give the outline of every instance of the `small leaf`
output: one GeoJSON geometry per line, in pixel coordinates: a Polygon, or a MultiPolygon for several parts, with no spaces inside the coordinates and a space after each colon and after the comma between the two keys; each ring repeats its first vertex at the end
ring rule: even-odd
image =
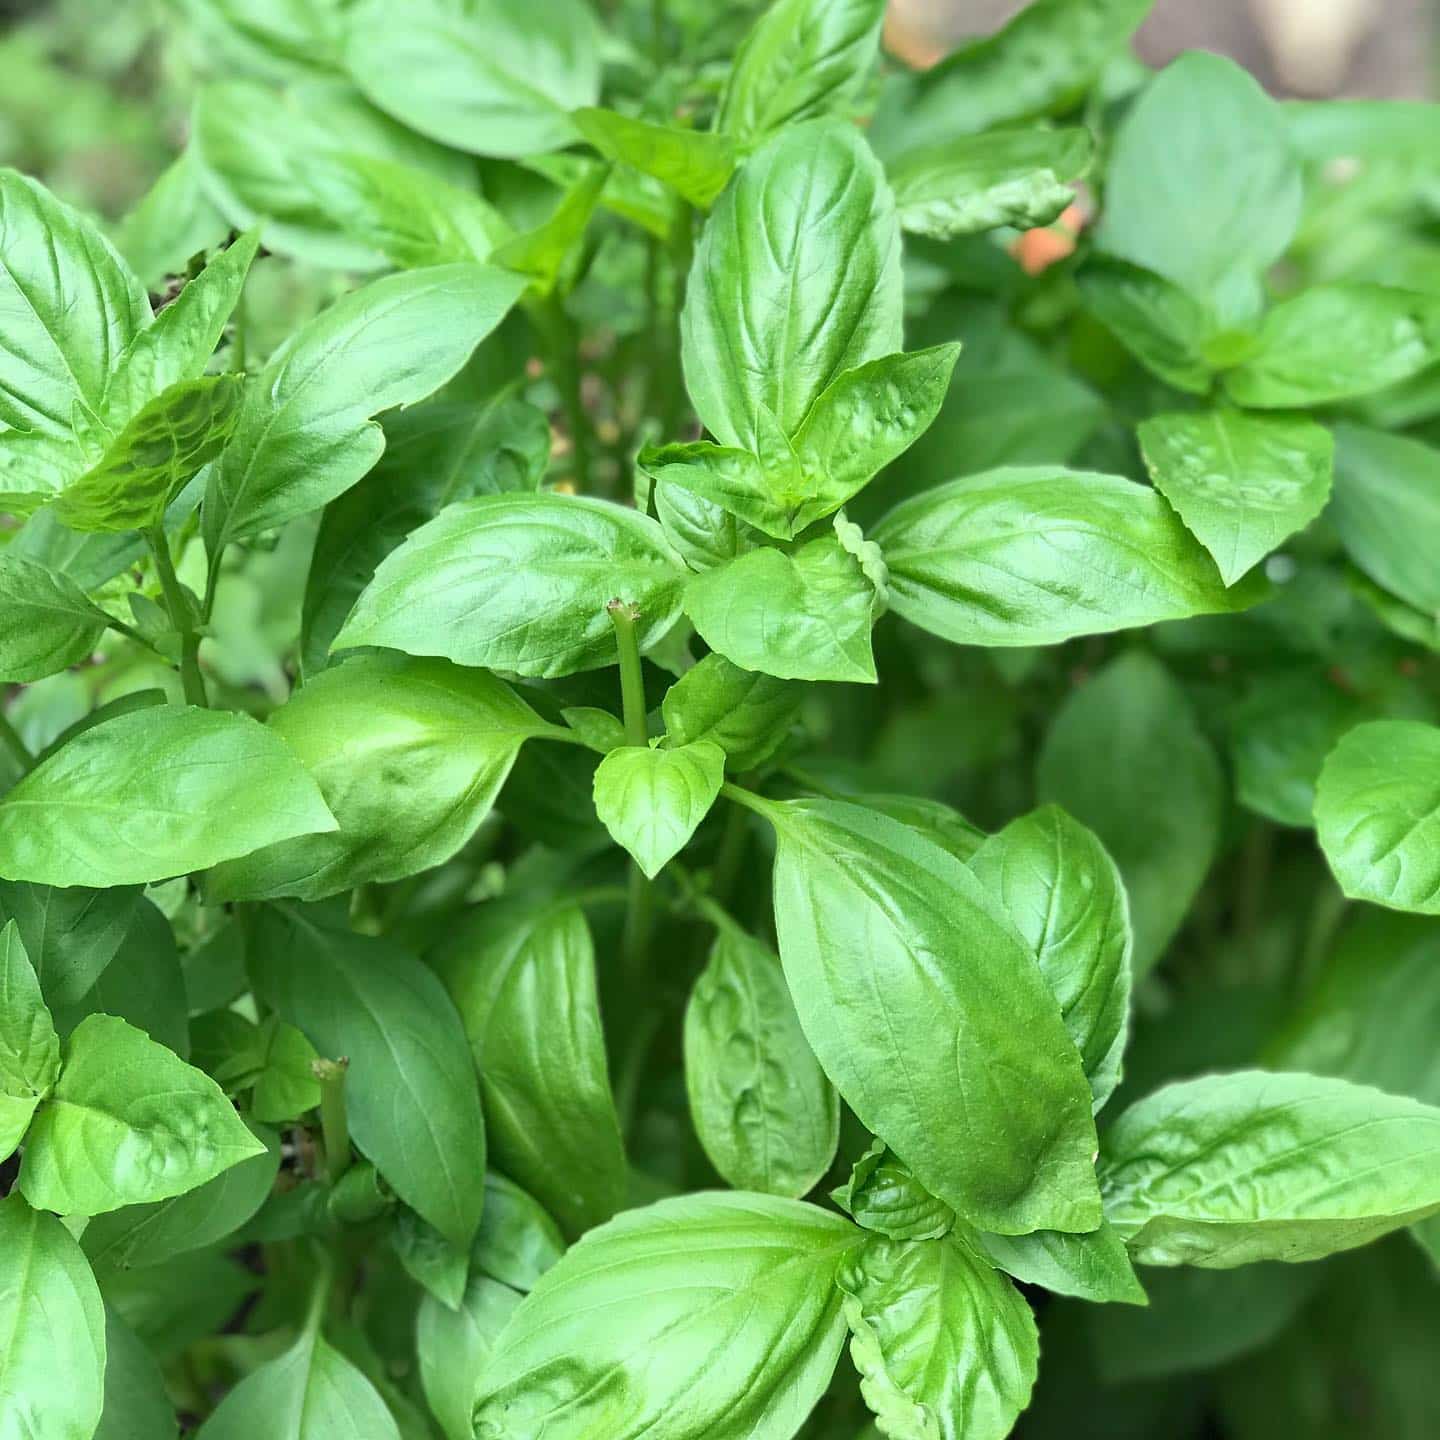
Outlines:
{"type": "Polygon", "coordinates": [[[0,928],[0,1159],[11,1155],[23,1137],[38,1104],[47,1096],[60,1070],[59,1040],[50,1012],[46,1007],[37,978],[13,919],[0,928]]]}
{"type": "Polygon", "coordinates": [[[865,1229],[894,1239],[919,1241],[939,1238],[952,1232],[957,1221],[953,1209],[926,1191],[907,1167],[881,1139],[875,1141],[852,1167],[847,1183],[831,1192],[831,1198],[865,1229]]]}
{"type": "Polygon", "coordinates": [[[712,653],[693,666],[667,691],[661,707],[668,738],[678,746],[709,740],[725,751],[729,768],[741,774],[755,768],[771,757],[788,738],[788,732],[803,703],[804,691],[800,685],[736,666],[720,654],[712,653]]]}
{"type": "Polygon", "coordinates": [[[1112,1226],[1103,1223],[1097,1230],[1083,1234],[1044,1230],[1023,1235],[1005,1236],[974,1232],[973,1241],[990,1262],[1023,1283],[1042,1286],[1056,1293],[1100,1304],[1115,1302],[1143,1306],[1147,1303],[1146,1294],[1135,1274],[1123,1242],[1112,1226]]]}
{"type": "Polygon", "coordinates": [[[572,118],[583,137],[609,160],[626,164],[661,181],[690,204],[708,210],[729,179],[736,166],[735,148],[724,135],[653,123],[605,109],[587,108],[575,111],[572,118]]]}
{"type": "Polygon", "coordinates": [[[713,805],[724,779],[725,753],[711,741],[700,741],[668,750],[629,745],[607,753],[595,774],[594,797],[597,813],[617,843],[629,852],[648,878],[654,878],[669,860],[683,849],[713,805]]]}
{"type": "Polygon", "coordinates": [[[0,680],[23,683],[40,679],[76,664],[90,656],[109,622],[109,617],[87,599],[82,589],[65,575],[14,553],[0,553],[0,605],[6,617],[5,630],[0,636],[0,680]]]}
{"type": "Polygon", "coordinates": [[[493,1168],[486,1171],[484,1209],[471,1254],[473,1267],[519,1292],[533,1290],[540,1277],[560,1259],[566,1248],[564,1239],[554,1220],[531,1195],[493,1168]]]}

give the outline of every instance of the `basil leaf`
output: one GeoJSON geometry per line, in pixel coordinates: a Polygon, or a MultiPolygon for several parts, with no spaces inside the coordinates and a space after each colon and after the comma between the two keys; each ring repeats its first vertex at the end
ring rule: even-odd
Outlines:
{"type": "Polygon", "coordinates": [[[395,1421],[378,1392],[364,1374],[319,1335],[316,1327],[308,1325],[294,1345],[277,1358],[261,1364],[234,1387],[197,1433],[197,1440],[249,1440],[258,1430],[274,1440],[401,1440],[395,1421]]]}
{"type": "Polygon", "coordinates": [[[194,1189],[265,1148],[248,1131],[216,1083],[118,1017],[90,1015],[80,1023],[69,1040],[59,1080],[29,1129],[17,1187],[33,1205],[63,1214],[96,1215],[125,1206],[161,1200],[194,1189]]]}
{"type": "Polygon", "coordinates": [[[1192,615],[1246,608],[1261,592],[1253,585],[1227,592],[1213,563],[1158,494],[1119,477],[1048,468],[1000,469],[956,480],[901,503],[872,531],[888,566],[891,607],[910,622],[959,645],[1050,645],[1078,635],[1104,633],[1192,615]]]}
{"type": "Polygon", "coordinates": [[[892,1154],[884,1141],[876,1140],[852,1167],[847,1183],[831,1191],[831,1198],[866,1230],[899,1240],[930,1240],[949,1234],[956,1225],[955,1211],[924,1189],[900,1158],[892,1154]]]}
{"type": "Polygon", "coordinates": [[[593,103],[599,94],[600,64],[593,15],[579,0],[555,0],[539,8],[522,0],[417,0],[401,13],[383,0],[364,0],[349,13],[346,63],[357,84],[373,102],[409,126],[445,144],[484,155],[517,158],[564,147],[576,137],[568,112],[575,106],[593,103]],[[410,82],[418,73],[427,77],[423,87],[410,82]]]}
{"type": "Polygon", "coordinates": [[[653,879],[686,845],[715,802],[724,779],[725,755],[718,745],[704,740],[668,749],[628,745],[609,751],[594,774],[595,811],[617,843],[630,853],[646,877],[653,879]]]}
{"type": "Polygon", "coordinates": [[[1440,577],[1433,562],[1433,537],[1440,532],[1440,453],[1414,439],[1350,425],[1337,427],[1336,471],[1333,501],[1327,512],[1349,556],[1370,579],[1427,616],[1440,612],[1440,577]]]}
{"type": "Polygon", "coordinates": [[[99,459],[62,491],[55,504],[56,517],[75,531],[119,533],[148,530],[162,523],[167,508],[194,476],[220,453],[235,428],[240,415],[245,382],[241,375],[221,375],[177,382],[140,409],[106,447],[99,459]]]}
{"type": "Polygon", "coordinates": [[[1141,1263],[1225,1268],[1265,1260],[1305,1261],[1360,1245],[1440,1210],[1440,1174],[1433,1161],[1440,1138],[1440,1109],[1342,1080],[1306,1075],[1252,1071],[1210,1076],[1167,1086],[1127,1109],[1107,1132],[1100,1170],[1107,1217],[1141,1263]]]}
{"type": "Polygon", "coordinates": [[[472,1250],[472,1262],[481,1272],[516,1290],[527,1293],[565,1252],[565,1241],[553,1219],[532,1196],[492,1168],[485,1175],[485,1198],[481,1221],[472,1250]]]}
{"type": "Polygon", "coordinates": [[[1157,661],[1139,652],[1120,657],[1070,696],[1054,718],[1037,762],[1037,788],[1041,799],[1054,802],[1094,832],[1118,865],[1129,901],[1134,936],[1133,965],[1137,977],[1147,973],[1166,950],[1200,888],[1219,847],[1225,791],[1218,759],[1195,721],[1186,693],[1157,661]]]}
{"type": "Polygon", "coordinates": [[[289,906],[262,910],[251,955],[258,995],[301,1031],[321,1055],[349,1058],[344,1093],[351,1131],[357,1148],[371,1159],[400,1198],[458,1247],[468,1248],[480,1219],[486,1148],[479,1089],[460,1019],[436,977],[408,952],[388,939],[351,933],[343,927],[343,913],[289,906]]]}
{"type": "Polygon", "coordinates": [[[453,1311],[460,1305],[465,1292],[471,1256],[464,1250],[451,1245],[440,1233],[406,1206],[395,1208],[388,1233],[391,1246],[405,1271],[426,1293],[426,1298],[435,1297],[448,1310],[453,1311]]]}
{"type": "Polygon", "coordinates": [[[1089,167],[1094,149],[1087,130],[1061,129],[998,130],[907,150],[887,168],[903,229],[944,241],[1005,226],[1028,228],[1050,224],[1076,199],[1075,182],[1089,167]]]}
{"type": "Polygon", "coordinates": [[[923,838],[966,864],[986,840],[986,834],[952,807],[942,802],[922,797],[867,792],[850,797],[853,802],[896,820],[917,832],[923,838]]]}
{"type": "Polygon", "coordinates": [[[1096,255],[1077,273],[1076,282],[1086,307],[1141,364],[1174,388],[1201,396],[1209,392],[1215,370],[1206,355],[1206,346],[1219,327],[1206,306],[1161,274],[1127,262],[1096,255]]]}
{"type": "Polygon", "coordinates": [[[547,1440],[581,1440],[602,1433],[612,1440],[636,1440],[658,1429],[715,1440],[787,1440],[829,1383],[843,1341],[844,1323],[834,1277],[861,1234],[843,1219],[802,1203],[761,1196],[716,1193],[684,1196],[628,1212],[583,1237],[539,1283],[503,1330],[483,1374],[475,1414],[476,1435],[487,1439],[544,1431],[547,1440]],[[725,1362],[694,1371],[692,1357],[722,1355],[725,1362]]]}
{"type": "Polygon", "coordinates": [[[383,452],[384,434],[369,416],[426,397],[452,376],[513,305],[524,285],[518,277],[479,265],[449,265],[385,277],[346,296],[303,327],[277,352],[247,392],[233,436],[210,480],[204,504],[204,535],[213,563],[227,543],[277,526],[338,496],[367,472],[383,452]]]}
{"type": "Polygon", "coordinates": [[[538,715],[488,672],[463,669],[440,660],[383,655],[355,658],[320,674],[271,715],[267,727],[282,739],[317,784],[339,826],[335,831],[284,841],[218,867],[205,880],[209,902],[294,896],[311,901],[368,883],[399,880],[445,862],[468,841],[491,808],[525,739],[548,728],[538,715]]]}
{"type": "Polygon", "coordinates": [[[871,638],[877,591],[857,560],[832,537],[825,536],[802,545],[791,554],[769,548],[750,551],[723,566],[692,577],[684,591],[685,612],[707,644],[737,666],[785,679],[876,682],[871,638]]]}
{"type": "MultiPolygon", "coordinates": [[[[559,202],[541,224],[508,240],[497,248],[493,257],[496,264],[529,277],[531,293],[547,298],[555,293],[566,276],[567,264],[578,248],[610,177],[609,165],[584,165],[574,180],[565,186],[559,202]]],[[[567,285],[575,279],[573,270],[566,281],[567,285]]]]}
{"type": "Polygon", "coordinates": [[[313,1062],[319,1057],[313,1046],[297,1028],[271,1017],[261,1059],[261,1069],[255,1079],[251,1103],[251,1114],[258,1121],[278,1123],[294,1120],[320,1104],[320,1087],[314,1075],[313,1062]]]}
{"type": "Polygon", "coordinates": [[[1102,250],[1167,276],[1202,301],[1215,304],[1228,324],[1247,321],[1259,307],[1261,273],[1285,252],[1299,220],[1302,197],[1301,171],[1281,111],[1246,71],[1220,55],[1196,51],[1182,55],[1151,81],[1116,133],[1106,178],[1105,208],[1097,239],[1102,250]]]}
{"type": "Polygon", "coordinates": [[[110,244],[88,220],[56,199],[43,185],[10,169],[0,169],[0,251],[6,258],[0,270],[0,308],[7,320],[0,344],[0,424],[65,442],[70,438],[75,410],[98,411],[114,361],[153,317],[144,290],[110,244]]]}
{"type": "Polygon", "coordinates": [[[1080,1054],[1098,1112],[1118,1084],[1128,1031],[1132,938],[1128,901],[1117,867],[1096,836],[1056,806],[1046,806],[1011,823],[982,844],[970,862],[972,870],[1014,924],[1059,1003],[1067,1031],[1080,1054]]]}
{"type": "Polygon", "coordinates": [[[695,494],[708,506],[717,508],[777,539],[791,539],[813,521],[818,503],[808,495],[810,477],[802,474],[792,450],[782,470],[770,471],[759,457],[746,450],[719,446],[703,441],[642,448],[637,457],[636,466],[658,487],[680,487],[695,494]]]}
{"type": "Polygon", "coordinates": [[[1238,404],[1260,408],[1297,408],[1327,404],[1376,391],[1407,379],[1440,359],[1440,302],[1431,296],[1383,285],[1315,286],[1276,306],[1265,319],[1253,354],[1224,376],[1227,391],[1238,404]]]}
{"type": "Polygon", "coordinates": [[[1393,908],[1440,915],[1440,796],[1435,779],[1440,759],[1440,728],[1412,721],[1380,720],[1354,727],[1341,739],[1322,769],[1316,791],[1315,818],[1321,846],[1345,894],[1393,908]]]}
{"type": "Polygon", "coordinates": [[[756,21],[736,53],[716,122],[718,129],[744,147],[784,127],[825,113],[843,110],[855,99],[877,59],[884,5],[880,0],[776,0],[756,21]]]}
{"type": "Polygon", "coordinates": [[[667,540],[692,570],[703,571],[720,566],[762,543],[762,535],[714,502],[688,488],[660,479],[654,485],[653,494],[656,514],[667,540]]]}
{"type": "Polygon", "coordinates": [[[32,771],[0,801],[0,875],[57,886],[147,883],[206,867],[296,835],[332,830],[335,824],[316,785],[282,741],[247,716],[191,708],[156,707],[117,716],[78,735],[32,771]]]}
{"type": "Polygon", "coordinates": [[[721,655],[711,653],[691,668],[667,692],[662,703],[662,714],[668,737],[681,747],[703,741],[715,742],[725,753],[728,767],[740,774],[762,765],[784,744],[803,703],[804,693],[800,686],[765,674],[741,669],[721,655]]]}
{"type": "Polygon", "coordinates": [[[802,1026],[821,1064],[864,1124],[894,1148],[926,1188],[972,1222],[997,1231],[1094,1228],[1100,1217],[1091,1162],[1095,1144],[1088,1085],[1052,993],[1019,936],[975,877],[959,862],[900,823],[839,802],[806,800],[764,805],[777,837],[773,900],[780,953],[802,1026]],[[950,1103],[956,1092],[967,1096],[962,1110],[950,1103]]]}
{"type": "Polygon", "coordinates": [[[421,1382],[425,1397],[447,1440],[473,1440],[472,1412],[479,1389],[480,1377],[498,1337],[522,1299],[517,1292],[482,1275],[471,1276],[457,1307],[447,1307],[428,1293],[421,1298],[417,1319],[416,1340],[421,1382]]]}
{"type": "Polygon", "coordinates": [[[0,680],[22,683],[37,680],[65,669],[90,656],[109,622],[109,617],[87,599],[82,589],[65,575],[18,555],[0,552],[0,605],[7,618],[5,631],[0,636],[0,680]]]}
{"type": "Polygon", "coordinates": [[[20,1143],[38,1104],[48,1095],[60,1071],[59,1041],[51,1015],[44,1002],[39,982],[13,919],[0,928],[0,1158],[8,1157],[20,1143]]]}
{"type": "Polygon", "coordinates": [[[583,911],[564,900],[539,904],[519,897],[484,906],[432,959],[460,1011],[478,1069],[495,1159],[574,1236],[612,1215],[623,1203],[626,1179],[625,1158],[611,1089],[597,998],[594,949],[583,911]]]}
{"type": "Polygon", "coordinates": [[[727,1183],[739,1189],[799,1199],[823,1177],[834,1157],[839,1137],[839,1100],[805,1039],[776,956],[737,927],[726,925],[718,932],[705,968],[694,982],[685,1013],[684,1038],[685,1076],[692,1122],[705,1153],[727,1183]]]}
{"type": "Polygon", "coordinates": [[[1123,1241],[1109,1224],[1103,1223],[1096,1231],[1077,1234],[1043,1230],[1012,1237],[975,1232],[973,1241],[991,1263],[1023,1283],[1042,1286],[1056,1293],[1103,1304],[1113,1302],[1145,1306],[1148,1298],[1133,1269],[1123,1241]]]}
{"type": "Polygon", "coordinates": [[[725,136],[653,123],[605,109],[581,108],[570,117],[582,136],[606,159],[626,164],[662,182],[689,203],[701,209],[709,209],[737,166],[735,148],[725,136]]]}
{"type": "Polygon", "coordinates": [[[756,450],[758,408],[768,407],[787,436],[795,432],[816,399],[842,372],[901,349],[901,289],[899,232],[892,199],[879,165],[854,127],[842,122],[815,121],[783,131],[755,152],[717,203],[701,235],[682,317],[682,356],[689,395],[703,424],[725,445],[756,450]]]}
{"type": "Polygon", "coordinates": [[[78,887],[58,888],[0,881],[0,919],[13,919],[49,1005],[56,1006],[76,1003],[86,994],[113,959],[133,926],[142,892],[138,886],[97,890],[78,887]]]}
{"type": "Polygon", "coordinates": [[[1228,409],[1208,412],[1162,415],[1142,422],[1138,431],[1145,462],[1155,484],[1214,559],[1226,584],[1234,585],[1265,556],[1320,515],[1329,497],[1334,445],[1328,431],[1308,419],[1248,416],[1228,409]]]}
{"type": "Polygon", "coordinates": [[[911,1243],[874,1238],[842,1270],[838,1281],[845,1294],[844,1314],[852,1335],[851,1354],[861,1377],[861,1391],[884,1433],[902,1440],[1003,1440],[1028,1402],[1038,1368],[1038,1333],[1028,1305],[1010,1282],[957,1237],[911,1243]]]}
{"type": "Polygon", "coordinates": [[[58,1218],[32,1210],[18,1193],[0,1200],[0,1394],[6,1398],[6,1427],[17,1437],[63,1440],[92,1435],[101,1417],[106,1360],[105,1315],[99,1290],[78,1245],[58,1218]]]}
{"type": "Polygon", "coordinates": [[[105,1364],[103,1413],[93,1440],[176,1440],[178,1423],[165,1386],[164,1377],[154,1355],[115,1312],[107,1307],[105,1313],[105,1364]]]}
{"type": "Polygon", "coordinates": [[[614,631],[606,607],[611,598],[620,598],[640,611],[639,640],[643,651],[658,644],[677,622],[683,565],[653,521],[615,503],[583,497],[548,494],[484,496],[453,506],[414,533],[382,563],[335,642],[337,647],[378,645],[536,677],[554,677],[616,663],[614,631]]]}

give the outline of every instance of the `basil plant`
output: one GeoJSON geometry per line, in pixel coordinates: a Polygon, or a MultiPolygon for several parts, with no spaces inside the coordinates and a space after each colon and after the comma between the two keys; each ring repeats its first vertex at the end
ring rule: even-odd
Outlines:
{"type": "Polygon", "coordinates": [[[1440,1411],[1440,424],[1440,112],[1421,103],[1277,103],[1229,60],[1192,52],[1152,75],[1127,52],[1146,0],[1041,0],[923,74],[880,56],[881,0],[620,0],[182,0],[153,41],[186,61],[185,147],[132,212],[109,228],[26,173],[0,172],[0,1170],[0,1437],[239,1440],[979,1440],[1085,1434],[1420,1440],[1440,1411]]]}

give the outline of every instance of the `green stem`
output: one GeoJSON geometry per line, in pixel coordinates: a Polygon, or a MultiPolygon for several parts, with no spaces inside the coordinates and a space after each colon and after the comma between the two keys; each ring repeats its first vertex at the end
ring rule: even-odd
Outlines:
{"type": "Polygon", "coordinates": [[[729,808],[713,872],[713,891],[721,906],[729,906],[745,856],[749,831],[748,812],[739,804],[732,804],[729,808]]]}
{"type": "Polygon", "coordinates": [[[349,1129],[345,1101],[345,1082],[349,1062],[346,1057],[336,1060],[318,1059],[312,1063],[312,1070],[321,1088],[320,1112],[327,1176],[331,1185],[337,1183],[350,1165],[349,1129]]]}
{"type": "Polygon", "coordinates": [[[547,364],[559,393],[571,440],[575,483],[577,490],[583,493],[589,489],[591,445],[590,422],[583,403],[580,368],[578,363],[579,339],[574,325],[559,296],[552,294],[537,302],[529,310],[545,345],[547,364]]]}
{"type": "Polygon", "coordinates": [[[208,695],[198,659],[199,641],[193,609],[179,582],[163,528],[157,527],[146,535],[158,572],[171,620],[180,636],[181,644],[180,673],[187,703],[201,707],[208,706],[208,695]]]}
{"type": "Polygon", "coordinates": [[[313,1339],[318,1335],[330,1297],[336,1273],[336,1260],[329,1250],[322,1247],[318,1249],[318,1265],[308,1302],[302,1330],[303,1337],[313,1339]]]}
{"type": "Polygon", "coordinates": [[[35,765],[35,759],[25,742],[4,713],[0,710],[0,745],[10,753],[24,773],[28,773],[35,765]]]}

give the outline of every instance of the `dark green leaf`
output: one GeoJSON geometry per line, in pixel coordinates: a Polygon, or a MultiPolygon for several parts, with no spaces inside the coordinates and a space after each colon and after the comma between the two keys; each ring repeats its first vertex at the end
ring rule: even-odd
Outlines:
{"type": "Polygon", "coordinates": [[[93,1440],[174,1440],[178,1432],[177,1420],[166,1390],[163,1376],[155,1357],[113,1309],[107,1308],[105,1315],[105,1365],[103,1414],[93,1440]]]}
{"type": "Polygon", "coordinates": [[[60,888],[0,881],[0,918],[16,920],[23,943],[38,976],[48,1004],[55,1006],[74,1004],[90,990],[126,938],[134,921],[141,894],[139,886],[98,890],[75,887],[60,888]]]}

